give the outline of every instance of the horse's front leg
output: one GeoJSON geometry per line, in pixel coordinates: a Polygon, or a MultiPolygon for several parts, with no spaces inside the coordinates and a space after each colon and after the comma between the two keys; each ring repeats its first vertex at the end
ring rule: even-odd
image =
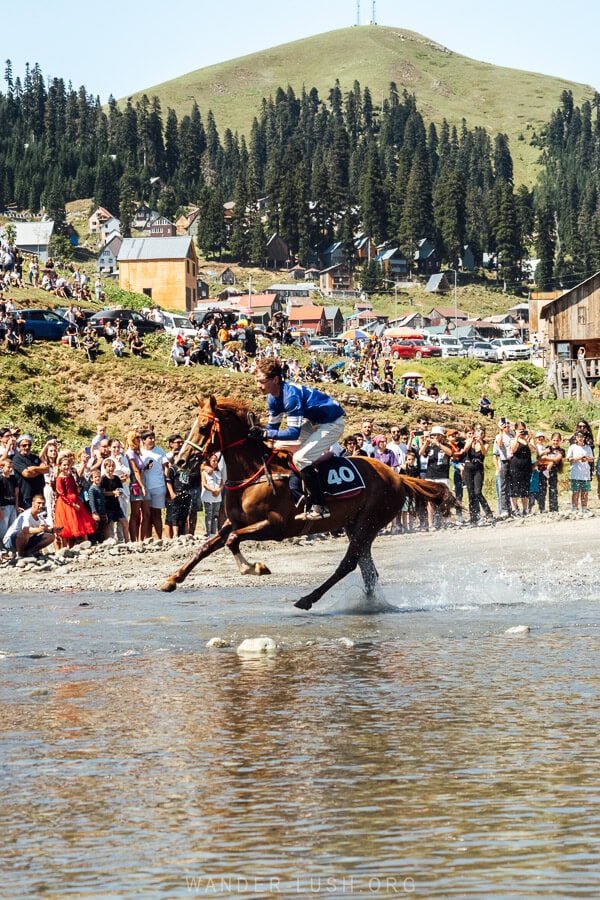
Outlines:
{"type": "Polygon", "coordinates": [[[171,592],[175,590],[178,584],[182,583],[197,564],[215,551],[224,547],[232,529],[232,524],[227,520],[218,533],[207,541],[203,543],[193,557],[189,560],[161,585],[160,590],[166,592],[171,592]]]}
{"type": "Polygon", "coordinates": [[[271,574],[269,568],[262,562],[252,563],[246,560],[239,547],[241,541],[250,539],[259,540],[270,540],[278,538],[278,533],[274,527],[269,521],[265,519],[243,528],[232,531],[227,540],[226,545],[231,551],[237,564],[241,574],[249,574],[258,576],[271,574]]]}

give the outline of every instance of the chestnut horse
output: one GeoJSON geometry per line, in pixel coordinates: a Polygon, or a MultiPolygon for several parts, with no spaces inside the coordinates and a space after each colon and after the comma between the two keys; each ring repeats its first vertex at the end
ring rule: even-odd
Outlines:
{"type": "Polygon", "coordinates": [[[457,503],[447,487],[442,484],[398,475],[387,465],[366,457],[352,457],[363,478],[366,488],[355,495],[345,498],[329,498],[331,516],[323,520],[305,521],[296,519],[297,509],[293,502],[288,483],[291,472],[287,453],[273,450],[268,444],[248,438],[248,430],[257,419],[245,405],[232,399],[211,397],[206,402],[198,400],[199,414],[176,461],[179,466],[195,469],[211,452],[220,451],[226,461],[225,509],[227,518],[219,533],[206,541],[192,558],[166,580],[160,590],[174,591],[199,562],[217,550],[226,547],[232,552],[242,574],[266,575],[271,573],[264,563],[249,563],[240,552],[241,541],[279,541],[297,536],[345,529],[349,542],[346,553],[335,571],[325,582],[295,603],[298,608],[308,610],[336,583],[359,566],[367,593],[371,595],[379,578],[371,554],[371,546],[379,531],[398,514],[408,498],[419,508],[431,501],[445,516],[457,503]]]}

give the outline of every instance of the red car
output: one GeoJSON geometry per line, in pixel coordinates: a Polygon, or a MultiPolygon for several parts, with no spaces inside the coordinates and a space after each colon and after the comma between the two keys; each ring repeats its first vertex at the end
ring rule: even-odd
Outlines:
{"type": "Polygon", "coordinates": [[[442,357],[442,349],[432,345],[421,339],[407,339],[403,340],[398,340],[393,343],[391,347],[391,355],[393,359],[415,359],[437,357],[442,357]]]}

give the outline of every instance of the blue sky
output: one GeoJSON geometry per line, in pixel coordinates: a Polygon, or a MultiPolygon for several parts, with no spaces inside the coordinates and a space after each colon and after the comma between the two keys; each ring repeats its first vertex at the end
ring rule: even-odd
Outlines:
{"type": "MultiPolygon", "coordinates": [[[[61,75],[78,87],[82,84],[105,102],[111,92],[117,98],[202,67],[315,34],[356,24],[357,0],[305,0],[291,5],[277,0],[223,0],[209,3],[205,0],[141,0],[91,6],[64,0],[30,0],[24,8],[31,26],[19,29],[5,45],[4,58],[11,58],[15,75],[24,73],[25,62],[39,62],[45,76],[61,75]]],[[[376,23],[416,31],[462,54],[496,64],[551,74],[600,87],[600,57],[597,46],[600,23],[600,5],[592,0],[571,0],[566,5],[539,0],[503,0],[497,5],[468,0],[431,0],[419,4],[405,0],[376,0],[376,23]]],[[[370,24],[372,13],[372,0],[360,0],[361,26],[370,24]]]]}

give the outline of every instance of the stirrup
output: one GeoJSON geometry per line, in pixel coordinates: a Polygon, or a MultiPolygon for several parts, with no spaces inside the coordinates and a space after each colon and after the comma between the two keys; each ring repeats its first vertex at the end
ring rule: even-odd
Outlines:
{"type": "Polygon", "coordinates": [[[325,506],[314,505],[304,512],[294,517],[298,520],[302,520],[317,521],[331,516],[329,509],[325,506]]]}

